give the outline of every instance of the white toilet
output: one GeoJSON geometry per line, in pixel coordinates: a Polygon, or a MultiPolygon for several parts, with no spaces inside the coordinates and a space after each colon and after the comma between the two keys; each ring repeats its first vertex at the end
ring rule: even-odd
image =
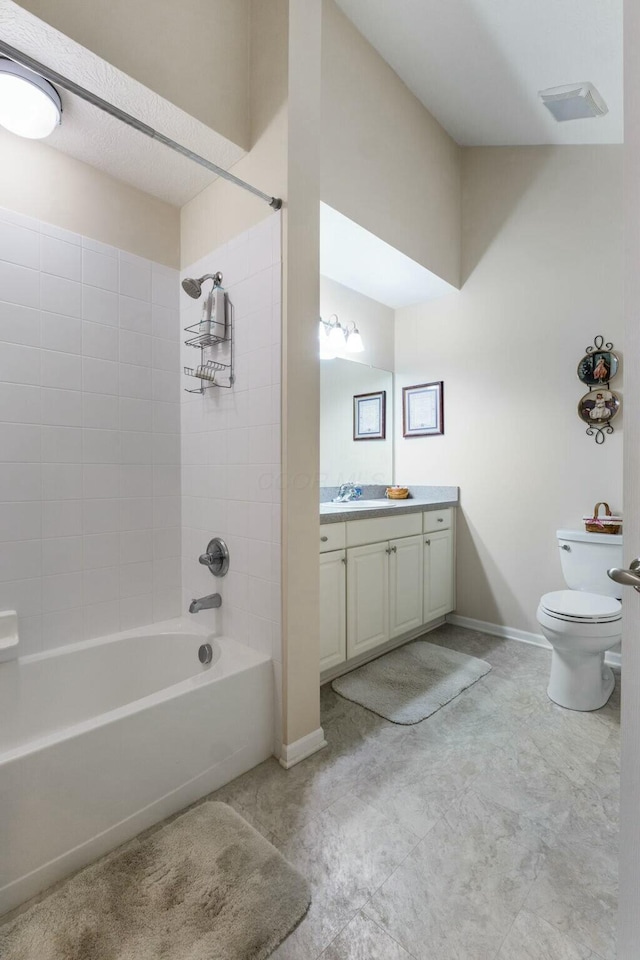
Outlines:
{"type": "Polygon", "coordinates": [[[549,593],[542,596],[537,613],[537,619],[544,635],[553,648],[548,695],[556,703],[565,708],[581,711],[597,710],[607,702],[615,686],[613,672],[604,662],[604,653],[620,642],[622,631],[621,587],[607,576],[607,569],[622,566],[622,535],[595,534],[571,530],[557,530],[563,576],[569,589],[549,593]]]}

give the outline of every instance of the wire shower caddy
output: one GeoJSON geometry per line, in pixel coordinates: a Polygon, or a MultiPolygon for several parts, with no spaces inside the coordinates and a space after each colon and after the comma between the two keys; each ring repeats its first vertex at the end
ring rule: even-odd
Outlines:
{"type": "Polygon", "coordinates": [[[233,307],[226,292],[221,288],[222,274],[217,272],[210,297],[223,295],[224,301],[223,322],[214,321],[209,309],[209,330],[202,332],[202,322],[185,327],[185,332],[190,335],[185,341],[185,345],[200,350],[200,362],[196,367],[184,366],[184,375],[200,381],[199,387],[185,388],[186,392],[203,395],[205,391],[215,387],[225,389],[233,388],[234,378],[233,307]],[[218,357],[226,344],[228,344],[228,362],[224,362],[215,356],[207,355],[209,351],[216,351],[218,357]],[[227,380],[219,380],[219,375],[223,376],[227,380]]]}

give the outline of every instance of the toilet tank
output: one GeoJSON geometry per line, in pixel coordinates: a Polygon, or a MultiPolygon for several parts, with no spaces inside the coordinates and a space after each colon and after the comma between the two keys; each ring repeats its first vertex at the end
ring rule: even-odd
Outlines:
{"type": "Polygon", "coordinates": [[[623,566],[623,535],[594,534],[579,530],[564,530],[557,531],[562,573],[569,589],[591,592],[620,599],[622,595],[622,587],[607,576],[607,569],[623,566]]]}

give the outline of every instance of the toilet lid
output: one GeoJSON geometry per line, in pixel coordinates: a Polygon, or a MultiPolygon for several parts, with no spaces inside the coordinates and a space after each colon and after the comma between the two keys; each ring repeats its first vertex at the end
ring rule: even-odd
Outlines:
{"type": "Polygon", "coordinates": [[[608,622],[620,619],[622,614],[622,609],[620,601],[612,597],[580,591],[568,590],[552,592],[544,595],[541,599],[541,607],[550,614],[577,621],[587,621],[608,622]]]}

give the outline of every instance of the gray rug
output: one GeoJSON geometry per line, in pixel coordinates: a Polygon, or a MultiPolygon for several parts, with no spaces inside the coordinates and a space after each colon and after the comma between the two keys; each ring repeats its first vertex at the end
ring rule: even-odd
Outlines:
{"type": "Polygon", "coordinates": [[[490,663],[422,640],[415,640],[332,681],[332,689],[341,696],[357,703],[376,714],[396,724],[409,725],[420,722],[449,702],[491,670],[490,663]]]}
{"type": "Polygon", "coordinates": [[[305,915],[311,899],[307,881],[287,863],[279,852],[226,804],[207,801],[142,839],[135,839],[63,883],[52,894],[0,930],[0,957],[4,960],[212,960],[264,960],[305,915]]]}

